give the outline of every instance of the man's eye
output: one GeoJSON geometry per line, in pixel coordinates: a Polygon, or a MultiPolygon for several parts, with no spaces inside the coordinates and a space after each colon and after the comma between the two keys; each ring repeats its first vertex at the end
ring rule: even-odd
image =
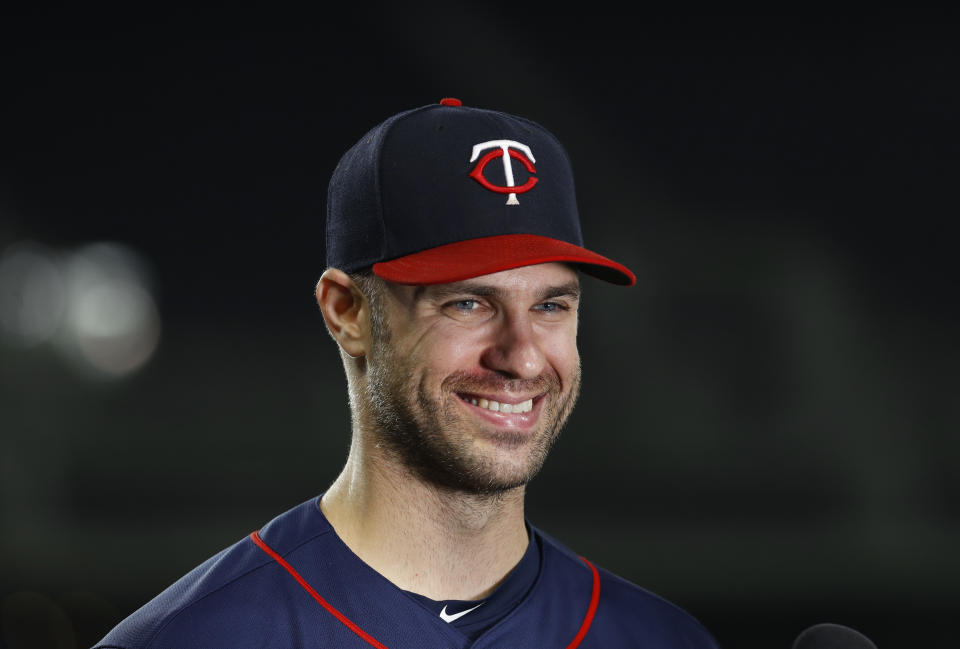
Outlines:
{"type": "Polygon", "coordinates": [[[458,300],[451,303],[450,302],[450,306],[460,311],[466,312],[475,310],[479,305],[478,300],[468,299],[458,300]]]}
{"type": "Polygon", "coordinates": [[[546,303],[539,304],[536,308],[541,311],[551,313],[568,310],[568,307],[562,304],[553,302],[544,302],[546,303]]]}

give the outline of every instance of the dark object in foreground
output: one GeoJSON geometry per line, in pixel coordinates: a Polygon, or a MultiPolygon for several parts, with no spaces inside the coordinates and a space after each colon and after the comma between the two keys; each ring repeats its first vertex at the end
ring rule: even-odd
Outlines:
{"type": "Polygon", "coordinates": [[[868,638],[856,630],[842,625],[831,623],[821,623],[810,627],[800,633],[793,645],[792,649],[877,649],[876,645],[868,638]]]}

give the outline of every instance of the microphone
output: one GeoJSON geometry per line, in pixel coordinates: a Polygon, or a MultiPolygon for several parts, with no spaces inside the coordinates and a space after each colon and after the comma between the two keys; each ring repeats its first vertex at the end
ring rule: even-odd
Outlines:
{"type": "Polygon", "coordinates": [[[842,625],[831,623],[821,623],[810,627],[801,632],[794,642],[792,649],[877,649],[876,645],[867,637],[854,629],[842,625]]]}

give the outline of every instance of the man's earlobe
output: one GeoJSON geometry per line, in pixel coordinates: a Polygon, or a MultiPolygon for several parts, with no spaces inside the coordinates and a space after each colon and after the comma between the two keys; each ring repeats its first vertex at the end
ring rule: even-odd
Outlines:
{"type": "Polygon", "coordinates": [[[323,273],[316,287],[316,298],[326,325],[331,335],[347,355],[353,358],[363,357],[367,352],[370,338],[369,303],[349,276],[339,269],[331,268],[323,273]]]}

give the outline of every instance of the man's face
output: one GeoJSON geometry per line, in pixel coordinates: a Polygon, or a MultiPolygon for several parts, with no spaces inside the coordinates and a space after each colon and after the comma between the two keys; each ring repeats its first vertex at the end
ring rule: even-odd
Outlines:
{"type": "Polygon", "coordinates": [[[536,474],[572,409],[580,389],[580,364],[576,344],[579,285],[576,273],[565,264],[549,263],[509,270],[451,284],[418,287],[390,284],[382,306],[386,311],[386,332],[374,342],[368,361],[367,401],[384,446],[420,477],[436,485],[470,493],[495,494],[525,484],[536,474]]]}

